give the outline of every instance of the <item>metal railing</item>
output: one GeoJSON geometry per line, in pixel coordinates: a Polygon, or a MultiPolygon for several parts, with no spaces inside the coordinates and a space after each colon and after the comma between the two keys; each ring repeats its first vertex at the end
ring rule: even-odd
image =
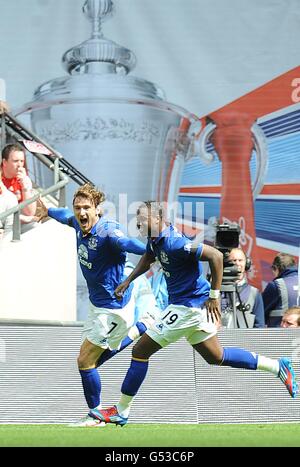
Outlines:
{"type": "Polygon", "coordinates": [[[69,162],[56,150],[26,127],[9,113],[3,113],[1,117],[1,147],[6,146],[6,137],[8,135],[22,142],[24,140],[30,141],[38,143],[46,148],[50,154],[46,154],[42,153],[46,160],[50,161],[52,163],[56,163],[59,167],[60,172],[62,172],[79,185],[86,183],[95,184],[78,170],[69,162]]]}
{"type": "Polygon", "coordinates": [[[4,219],[10,215],[14,214],[13,231],[13,236],[12,241],[19,241],[21,236],[21,229],[20,214],[23,209],[27,206],[38,200],[40,198],[56,192],[60,193],[58,198],[60,207],[65,206],[65,198],[66,200],[65,188],[69,181],[69,179],[59,170],[59,166],[48,161],[43,159],[40,154],[34,155],[42,162],[47,165],[50,170],[54,170],[54,179],[58,179],[59,181],[46,189],[41,190],[41,191],[33,196],[29,199],[20,203],[14,207],[6,211],[0,215],[0,220],[4,219]]]}
{"type": "MultiPolygon", "coordinates": [[[[86,183],[94,184],[74,167],[58,152],[31,131],[25,127],[16,119],[8,113],[1,114],[1,149],[7,144],[7,136],[12,140],[22,143],[25,141],[29,142],[38,143],[41,152],[33,151],[29,151],[33,157],[53,172],[53,184],[47,188],[41,189],[29,199],[20,203],[16,206],[0,214],[0,220],[4,219],[13,214],[14,218],[13,225],[13,234],[12,241],[19,241],[21,237],[21,230],[20,213],[25,207],[35,202],[40,198],[51,194],[58,193],[58,206],[63,208],[66,204],[66,186],[69,182],[69,178],[79,185],[86,183]]],[[[0,154],[0,163],[1,161],[1,152],[0,154]]]]}

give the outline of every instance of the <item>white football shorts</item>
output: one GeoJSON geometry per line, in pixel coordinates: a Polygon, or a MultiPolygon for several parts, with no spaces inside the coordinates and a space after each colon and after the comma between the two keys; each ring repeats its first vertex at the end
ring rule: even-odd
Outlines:
{"type": "Polygon", "coordinates": [[[135,301],[132,297],[126,306],[120,309],[97,308],[91,302],[87,320],[85,323],[82,334],[82,342],[86,339],[93,344],[105,349],[117,349],[122,340],[127,336],[129,330],[134,324],[135,301]]]}
{"type": "Polygon", "coordinates": [[[194,345],[204,341],[212,337],[217,334],[217,328],[213,322],[207,320],[207,312],[206,308],[192,308],[181,305],[170,305],[161,313],[161,319],[155,323],[156,332],[153,328],[151,330],[147,330],[146,333],[150,337],[162,347],[165,347],[171,343],[173,343],[183,337],[192,345],[194,345]]]}

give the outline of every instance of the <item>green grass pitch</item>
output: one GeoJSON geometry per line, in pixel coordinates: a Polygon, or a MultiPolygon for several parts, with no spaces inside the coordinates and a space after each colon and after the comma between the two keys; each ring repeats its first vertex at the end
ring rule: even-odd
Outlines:
{"type": "Polygon", "coordinates": [[[264,424],[260,425],[254,424],[205,424],[201,425],[175,424],[129,424],[122,428],[112,425],[108,425],[104,427],[82,428],[72,428],[65,425],[0,425],[0,447],[300,447],[300,424],[286,423],[288,424],[264,424]]]}

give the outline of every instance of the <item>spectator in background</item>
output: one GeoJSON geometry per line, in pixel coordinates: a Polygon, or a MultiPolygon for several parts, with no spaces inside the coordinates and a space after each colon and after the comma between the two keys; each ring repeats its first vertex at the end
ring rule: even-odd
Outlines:
{"type": "MultiPolygon", "coordinates": [[[[236,306],[239,307],[243,306],[244,311],[242,311],[237,308],[237,315],[238,327],[260,328],[264,328],[265,326],[264,310],[262,296],[258,289],[248,283],[246,271],[250,268],[246,254],[241,248],[233,248],[228,255],[228,260],[234,263],[239,269],[239,274],[236,279],[237,291],[237,301],[236,306]]],[[[221,303],[222,307],[222,311],[232,307],[232,303],[230,303],[230,292],[222,295],[221,303]]]]}
{"type": "Polygon", "coordinates": [[[278,253],[274,259],[271,268],[274,275],[274,279],[268,283],[262,295],[264,304],[265,320],[268,327],[279,327],[284,313],[287,309],[297,305],[298,277],[296,262],[293,256],[285,253],[278,253]]]}
{"type": "Polygon", "coordinates": [[[291,328],[289,327],[295,328],[299,328],[300,326],[300,306],[296,306],[290,308],[284,312],[281,322],[280,327],[285,328],[291,328]]]}
{"type": "MultiPolygon", "coordinates": [[[[12,192],[7,189],[2,180],[2,169],[0,164],[0,214],[1,214],[14,207],[18,205],[18,201],[16,197],[12,192]]],[[[0,221],[0,240],[12,240],[13,228],[13,221],[14,215],[12,214],[5,218],[0,221]]],[[[20,214],[21,223],[25,224],[29,224],[34,222],[35,220],[34,216],[27,216],[23,214],[20,214]]]]}
{"type": "MultiPolygon", "coordinates": [[[[0,214],[1,214],[14,207],[18,204],[16,197],[6,188],[2,181],[2,171],[0,165],[0,214]]],[[[0,220],[0,241],[7,239],[12,239],[13,221],[13,214],[4,219],[0,220]]]]}
{"type": "MultiPolygon", "coordinates": [[[[29,199],[33,196],[32,183],[27,173],[26,167],[25,150],[21,145],[16,143],[17,144],[9,144],[4,147],[2,151],[2,179],[4,184],[10,192],[11,191],[17,197],[18,203],[20,203],[29,199]]],[[[36,201],[27,206],[22,210],[22,214],[29,216],[34,216],[36,211],[36,201]]]]}

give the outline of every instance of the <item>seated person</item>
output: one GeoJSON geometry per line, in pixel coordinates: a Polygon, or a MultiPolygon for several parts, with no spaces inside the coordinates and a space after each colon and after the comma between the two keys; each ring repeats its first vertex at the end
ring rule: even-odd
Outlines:
{"type": "Polygon", "coordinates": [[[269,282],[262,293],[265,315],[265,320],[268,327],[279,327],[284,313],[287,309],[297,305],[298,285],[298,272],[295,259],[292,255],[284,253],[278,253],[274,259],[271,268],[273,272],[274,278],[271,282],[269,282]]]}
{"type": "Polygon", "coordinates": [[[281,322],[280,327],[285,328],[300,328],[300,306],[296,306],[290,308],[284,312],[281,322]]]}
{"type": "MultiPolygon", "coordinates": [[[[250,266],[246,267],[247,261],[247,257],[244,251],[240,248],[233,248],[228,255],[228,260],[234,263],[239,268],[239,273],[235,281],[236,289],[237,324],[238,328],[265,328],[264,311],[262,297],[260,291],[255,287],[248,283],[246,272],[250,266]]],[[[222,318],[224,327],[234,327],[233,318],[233,305],[232,300],[233,294],[230,292],[223,292],[221,300],[222,318]],[[225,323],[225,314],[229,321],[225,323]],[[225,313],[229,311],[230,309],[230,313],[225,313]]]]}
{"type": "MultiPolygon", "coordinates": [[[[2,180],[2,169],[0,165],[0,212],[1,214],[14,207],[18,205],[17,199],[15,195],[7,189],[2,180]]],[[[0,221],[0,240],[12,240],[13,234],[13,225],[14,215],[12,214],[5,218],[0,221]]],[[[33,222],[35,220],[34,216],[25,216],[24,214],[20,214],[21,223],[26,224],[33,222]]]]}
{"type": "MultiPolygon", "coordinates": [[[[14,194],[9,191],[5,186],[2,181],[2,171],[0,165],[0,214],[1,214],[14,207],[19,203],[14,195],[14,194]]],[[[0,221],[0,241],[6,239],[12,240],[13,220],[13,213],[7,217],[1,220],[0,221]]]]}
{"type": "MultiPolygon", "coordinates": [[[[16,196],[19,203],[29,199],[33,196],[32,183],[27,173],[26,167],[25,150],[20,144],[7,144],[2,151],[2,180],[7,189],[12,192],[16,196]]],[[[36,201],[23,208],[22,213],[26,216],[34,216],[36,211],[36,201]]]]}

